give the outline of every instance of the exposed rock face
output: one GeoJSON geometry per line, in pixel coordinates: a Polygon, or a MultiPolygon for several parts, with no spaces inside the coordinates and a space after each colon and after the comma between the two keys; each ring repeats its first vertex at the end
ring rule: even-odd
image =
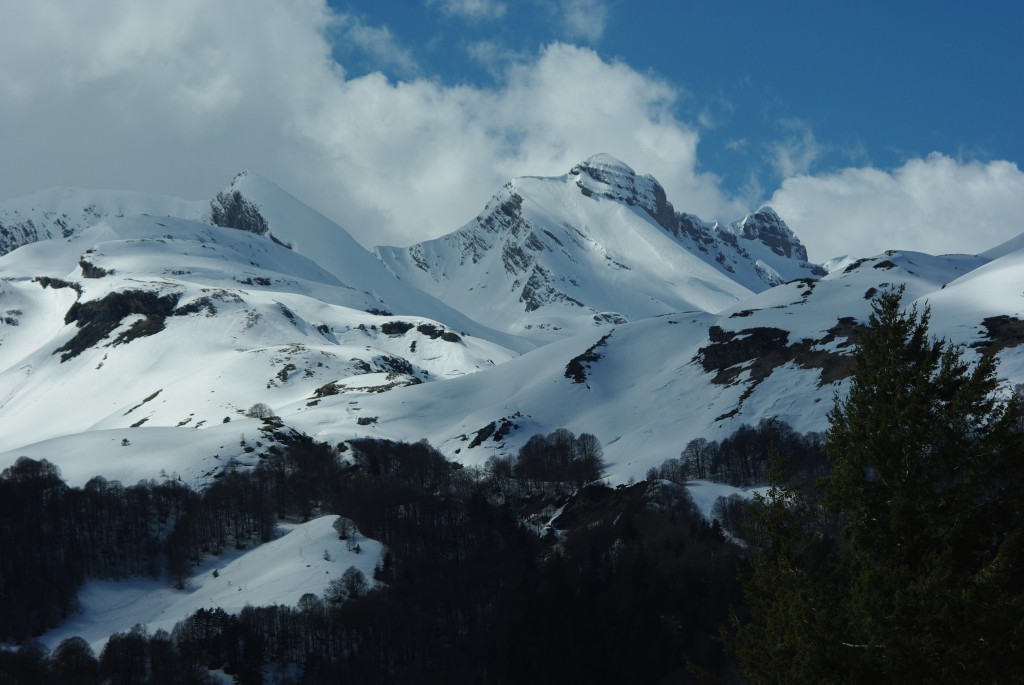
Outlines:
{"type": "Polygon", "coordinates": [[[593,156],[573,167],[569,172],[569,178],[573,179],[584,195],[588,197],[597,196],[639,207],[652,217],[657,223],[670,232],[675,232],[676,214],[672,205],[667,199],[665,191],[659,182],[650,175],[638,176],[634,170],[624,163],[610,155],[601,153],[593,156]]]}
{"type": "Polygon", "coordinates": [[[20,221],[13,221],[0,219],[0,254],[6,254],[23,245],[31,243],[40,239],[39,230],[31,218],[20,221]]]}
{"type": "MultiPolygon", "coordinates": [[[[794,257],[802,261],[807,262],[807,250],[772,208],[766,206],[744,218],[739,224],[742,237],[751,240],[757,240],[765,244],[776,254],[790,258],[794,257]]],[[[821,273],[817,275],[825,275],[823,268],[821,273]]]]}
{"type": "Polygon", "coordinates": [[[135,322],[128,330],[121,333],[110,345],[124,344],[136,338],[154,335],[164,329],[165,319],[173,313],[179,298],[178,294],[160,295],[150,291],[134,290],[108,293],[104,298],[83,303],[76,301],[65,315],[65,323],[76,323],[78,330],[73,338],[52,353],[61,353],[61,363],[77,356],[86,349],[96,345],[117,328],[126,317],[136,314],[146,317],[135,322]]]}
{"type": "MultiPolygon", "coordinates": [[[[0,254],[6,254],[21,246],[42,240],[59,237],[66,238],[78,230],[100,220],[107,215],[93,204],[78,208],[77,212],[60,211],[55,204],[51,206],[43,206],[32,212],[17,208],[0,207],[0,254]]],[[[56,195],[62,191],[58,189],[51,192],[56,195]]]]}
{"type": "Polygon", "coordinates": [[[767,206],[728,225],[710,224],[691,214],[676,213],[676,225],[670,230],[685,245],[695,253],[704,255],[721,270],[742,280],[746,286],[756,290],[769,287],[798,278],[826,276],[827,272],[822,266],[808,262],[806,248],[773,209],[767,206]],[[757,288],[757,281],[761,282],[761,288],[757,288]]]}
{"type": "Polygon", "coordinates": [[[5,254],[26,244],[57,238],[68,238],[101,222],[133,215],[144,214],[200,220],[204,214],[205,204],[171,197],[123,191],[94,190],[77,188],[57,187],[40,191],[27,196],[0,202],[0,254],[5,254]]]}
{"type": "Polygon", "coordinates": [[[736,415],[755,389],[777,369],[792,362],[801,368],[820,370],[819,388],[849,377],[854,371],[853,349],[856,343],[864,333],[865,327],[851,317],[842,317],[819,339],[804,339],[791,343],[789,331],[772,327],[753,327],[730,332],[715,324],[708,329],[709,344],[700,348],[693,361],[700,364],[706,372],[716,374],[711,382],[720,385],[746,384],[746,388],[734,410],[718,419],[736,415]]]}
{"type": "Polygon", "coordinates": [[[697,309],[715,311],[729,304],[727,297],[741,297],[791,280],[824,276],[826,271],[806,261],[806,249],[773,210],[766,207],[730,225],[710,224],[691,214],[676,212],[663,186],[651,175],[641,175],[610,154],[597,154],[577,164],[561,177],[521,177],[504,184],[475,219],[446,236],[407,247],[377,247],[376,254],[395,275],[491,326],[550,340],[560,331],[572,332],[669,312],[697,309]]]}
{"type": "Polygon", "coordinates": [[[1008,348],[1014,348],[1024,344],[1024,321],[1014,316],[1004,315],[986,317],[982,323],[984,330],[984,339],[972,344],[971,347],[993,354],[1008,348]]]}
{"type": "Polygon", "coordinates": [[[599,197],[642,208],[655,222],[675,237],[687,248],[724,273],[742,280],[742,284],[757,291],[799,277],[822,277],[828,272],[818,265],[809,263],[805,247],[772,208],[766,206],[727,226],[705,222],[695,215],[676,211],[667,198],[663,186],[650,175],[640,176],[626,164],[607,154],[598,154],[573,167],[568,176],[586,197],[599,197]]]}
{"type": "Polygon", "coordinates": [[[211,221],[214,225],[227,228],[233,228],[263,236],[270,230],[267,221],[260,213],[258,206],[248,200],[237,190],[228,189],[228,191],[220,192],[210,204],[211,212],[211,221]]]}

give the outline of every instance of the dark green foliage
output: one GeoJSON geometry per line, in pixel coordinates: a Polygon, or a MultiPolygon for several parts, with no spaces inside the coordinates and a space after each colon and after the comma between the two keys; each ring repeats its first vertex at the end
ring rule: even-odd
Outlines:
{"type": "Polygon", "coordinates": [[[862,341],[857,354],[857,372],[849,394],[831,413],[828,451],[834,468],[827,492],[829,505],[845,514],[842,561],[851,578],[844,604],[845,642],[869,646],[852,653],[855,668],[868,673],[873,667],[888,678],[934,682],[999,681],[1024,670],[1021,638],[1024,634],[1024,549],[1021,545],[1024,511],[1024,438],[1013,430],[1014,408],[1000,399],[994,357],[984,355],[972,368],[948,342],[928,337],[929,310],[900,310],[901,291],[884,293],[873,303],[872,334],[862,341]]]}
{"type": "MultiPolygon", "coordinates": [[[[821,532],[813,503],[778,482],[773,482],[766,495],[757,495],[749,514],[752,523],[744,532],[755,551],[741,576],[746,603],[733,617],[734,633],[725,640],[741,662],[744,674],[751,683],[822,683],[845,682],[838,653],[842,648],[836,640],[837,602],[831,582],[838,582],[834,565],[833,542],[821,532]]],[[[781,478],[781,473],[773,469],[772,478],[781,478]]]]}
{"type": "Polygon", "coordinates": [[[34,641],[27,641],[16,650],[0,649],[0,681],[6,685],[47,685],[51,683],[64,681],[55,681],[51,678],[48,652],[44,646],[34,641]]]}
{"type": "MultiPolygon", "coordinates": [[[[197,559],[268,537],[278,515],[306,517],[314,511],[340,513],[354,523],[339,525],[352,542],[362,533],[385,543],[387,551],[374,575],[375,586],[353,569],[330,588],[342,603],[306,595],[297,606],[247,607],[234,617],[218,609],[200,610],[167,633],[134,629],[112,636],[98,662],[81,641],[64,644],[51,656],[29,644],[17,652],[0,652],[0,680],[25,683],[96,682],[97,670],[103,683],[208,683],[210,669],[221,669],[241,683],[259,683],[266,664],[286,665],[300,682],[433,683],[695,682],[686,670],[688,660],[719,676],[729,674],[729,663],[713,636],[738,588],[730,572],[738,550],[699,517],[684,487],[660,482],[613,489],[595,484],[571,494],[536,494],[523,499],[504,497],[482,473],[449,462],[425,442],[409,444],[367,439],[350,443],[343,463],[329,446],[299,436],[284,450],[266,456],[254,470],[226,471],[200,494],[172,481],[126,487],[97,477],[85,489],[67,488],[47,463],[25,461],[4,472],[0,485],[45,503],[51,490],[58,515],[53,524],[32,509],[19,519],[26,503],[14,497],[0,522],[29,536],[56,525],[69,527],[64,543],[77,545],[87,578],[145,574],[151,561],[164,562],[172,580],[183,587],[197,559]],[[559,509],[558,535],[539,536],[519,523],[520,518],[541,510],[545,522],[559,509]],[[630,658],[607,659],[617,651],[630,658]]],[[[53,561],[65,552],[47,543],[42,565],[37,598],[57,595],[53,561]]],[[[556,430],[550,440],[594,450],[587,438],[556,430]]],[[[0,619],[32,617],[8,603],[0,607],[0,619]]]]}
{"type": "Polygon", "coordinates": [[[1012,682],[1024,671],[1024,568],[1024,439],[1018,429],[1016,403],[1003,401],[992,357],[984,356],[972,367],[950,343],[928,337],[929,310],[900,310],[901,290],[885,292],[874,301],[868,331],[859,342],[851,391],[831,411],[827,447],[833,473],[824,483],[825,504],[841,525],[835,538],[812,500],[778,487],[764,500],[759,521],[760,532],[746,591],[752,617],[739,623],[736,649],[752,682],[919,682],[923,683],[1012,682]]]}
{"type": "Polygon", "coordinates": [[[51,656],[51,670],[56,683],[75,683],[81,685],[98,685],[100,681],[98,661],[89,645],[81,637],[71,637],[61,642],[53,652],[51,656]]]}
{"type": "Polygon", "coordinates": [[[354,458],[364,473],[373,479],[404,486],[412,486],[417,489],[432,492],[444,491],[450,484],[455,466],[425,440],[415,443],[402,443],[386,440],[368,438],[350,441],[349,445],[355,450],[354,458]]]}
{"type": "Polygon", "coordinates": [[[85,573],[81,561],[81,547],[72,527],[65,497],[67,488],[61,479],[57,467],[45,460],[38,461],[22,456],[0,474],[0,642],[10,641],[19,642],[30,636],[37,636],[69,616],[76,607],[78,590],[84,580],[85,573]]]}

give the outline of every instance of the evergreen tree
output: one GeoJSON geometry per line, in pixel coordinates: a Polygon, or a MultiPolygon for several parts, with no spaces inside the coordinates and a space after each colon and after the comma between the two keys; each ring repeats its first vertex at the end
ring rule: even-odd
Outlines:
{"type": "Polygon", "coordinates": [[[831,412],[827,449],[833,472],[825,492],[830,506],[844,515],[842,563],[850,581],[843,604],[844,640],[852,672],[862,674],[861,681],[924,682],[997,682],[1023,672],[1024,588],[1021,538],[1024,441],[1013,429],[1016,407],[1001,398],[994,357],[984,356],[971,368],[954,345],[928,336],[929,308],[901,310],[902,289],[882,293],[874,302],[867,335],[859,342],[851,391],[831,412]]]}
{"type": "Polygon", "coordinates": [[[764,494],[756,493],[751,513],[752,522],[746,533],[755,551],[751,556],[749,569],[740,576],[747,604],[743,614],[733,616],[734,635],[726,635],[726,642],[739,659],[750,683],[843,683],[837,645],[838,604],[835,589],[837,568],[834,544],[821,530],[819,507],[784,484],[786,477],[779,465],[780,457],[770,448],[769,488],[764,494]]]}
{"type": "Polygon", "coordinates": [[[872,304],[873,312],[855,354],[855,372],[847,397],[838,400],[831,414],[826,448],[833,473],[823,482],[825,503],[841,523],[836,549],[823,556],[812,553],[827,529],[809,513],[807,501],[784,489],[773,489],[763,503],[746,587],[751,617],[738,623],[733,646],[752,682],[947,683],[1015,681],[1024,670],[1024,438],[1016,428],[1016,401],[1002,399],[994,358],[985,356],[972,366],[957,347],[928,335],[929,309],[901,309],[902,288],[881,294],[872,304]]]}

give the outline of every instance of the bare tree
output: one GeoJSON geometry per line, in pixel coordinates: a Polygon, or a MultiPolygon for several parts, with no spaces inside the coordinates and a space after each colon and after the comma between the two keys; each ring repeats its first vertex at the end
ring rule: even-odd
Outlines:
{"type": "Polygon", "coordinates": [[[250,407],[246,412],[246,416],[257,419],[264,420],[275,416],[273,409],[268,404],[261,402],[257,402],[250,407]]]}

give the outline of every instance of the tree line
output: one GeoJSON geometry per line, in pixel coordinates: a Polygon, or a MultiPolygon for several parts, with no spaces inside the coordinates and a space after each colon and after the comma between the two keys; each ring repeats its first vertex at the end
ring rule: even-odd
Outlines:
{"type": "MultiPolygon", "coordinates": [[[[731,572],[739,550],[701,517],[683,487],[659,482],[612,489],[598,482],[570,492],[534,478],[513,459],[511,481],[523,478],[522,488],[510,486],[504,476],[451,463],[425,442],[409,444],[378,440],[353,440],[343,451],[303,438],[253,470],[226,474],[201,494],[173,482],[85,488],[112,496],[101,508],[108,522],[139,518],[152,547],[177,585],[177,560],[184,558],[186,571],[197,555],[213,554],[229,545],[258,544],[264,527],[282,512],[290,518],[333,511],[387,547],[372,579],[354,577],[319,596],[305,595],[296,606],[248,607],[235,617],[218,610],[201,610],[168,632],[149,633],[140,627],[112,636],[99,656],[74,637],[49,654],[29,639],[18,651],[0,652],[0,671],[16,682],[60,682],[59,674],[74,671],[77,683],[203,683],[219,668],[244,683],[277,682],[453,683],[558,682],[581,676],[625,682],[651,682],[668,677],[692,683],[688,661],[724,676],[733,663],[714,638],[730,602],[739,598],[739,585],[731,572]],[[522,523],[529,512],[561,511],[558,536],[540,534],[522,523]],[[630,655],[609,661],[608,654],[630,655]]],[[[52,465],[37,462],[57,500],[74,501],[76,489],[62,485],[52,465]]],[[[580,445],[579,437],[558,430],[551,444],[580,445]]],[[[67,505],[57,503],[55,520],[62,526],[67,505]]],[[[21,461],[4,481],[34,464],[21,461]]],[[[160,565],[137,565],[146,574],[160,565]]],[[[340,524],[339,535],[351,534],[347,524],[340,524]]],[[[4,616],[13,598],[4,596],[4,616]]]]}
{"type": "Polygon", "coordinates": [[[77,609],[77,591],[87,579],[119,580],[137,576],[160,577],[166,575],[178,589],[185,587],[191,568],[205,556],[217,555],[229,548],[239,549],[270,540],[278,519],[290,514],[304,520],[322,503],[328,486],[320,480],[326,471],[339,469],[333,451],[305,437],[297,437],[286,450],[276,448],[253,470],[226,470],[199,493],[174,478],[143,481],[130,486],[98,476],[81,487],[67,487],[52,462],[22,457],[0,473],[0,582],[0,642],[18,642],[53,627],[77,609]]]}
{"type": "Polygon", "coordinates": [[[743,424],[731,435],[719,441],[697,438],[688,442],[677,458],[672,458],[649,470],[646,475],[648,479],[660,478],[682,483],[694,480],[706,480],[728,484],[738,487],[750,487],[765,483],[768,479],[769,468],[773,458],[784,460],[789,481],[812,485],[819,478],[828,474],[830,468],[825,451],[825,436],[820,433],[800,433],[783,421],[776,419],[764,419],[756,425],[743,424]]]}

